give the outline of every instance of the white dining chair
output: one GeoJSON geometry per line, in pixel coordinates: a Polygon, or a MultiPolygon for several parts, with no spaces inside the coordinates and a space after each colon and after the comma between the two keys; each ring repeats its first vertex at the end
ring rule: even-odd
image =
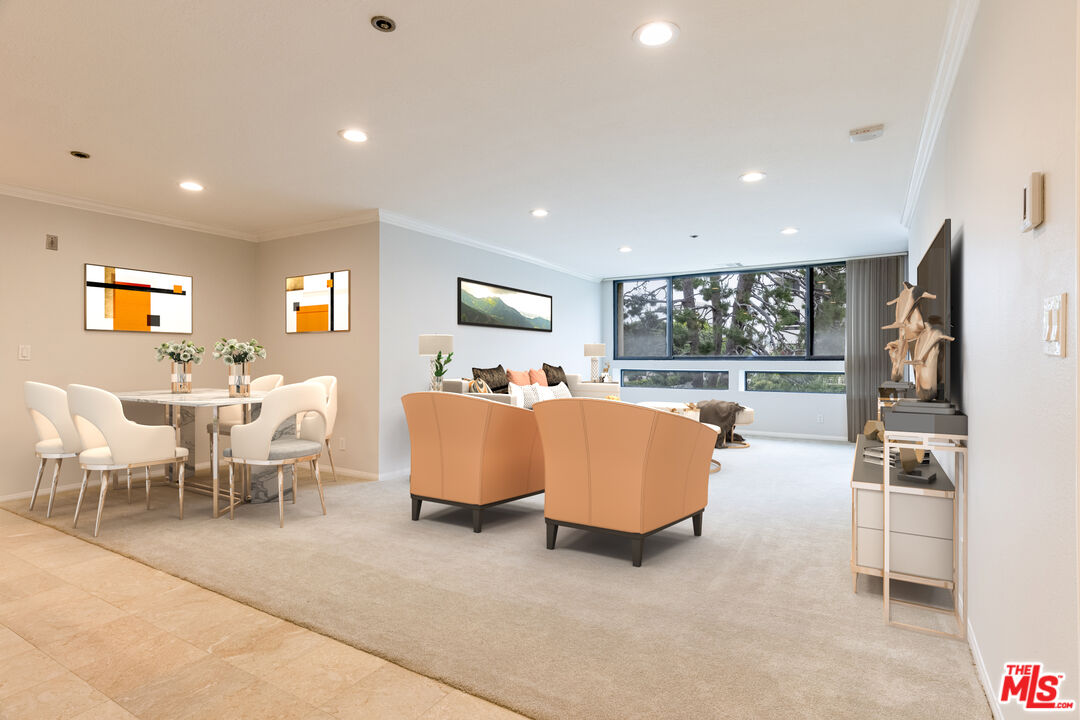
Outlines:
{"type": "Polygon", "coordinates": [[[120,399],[108,391],[84,385],[69,385],[67,389],[69,409],[75,425],[84,443],[96,433],[103,439],[104,445],[82,450],[78,455],[83,474],[75,511],[74,526],[77,524],[89,476],[94,471],[100,471],[100,491],[94,533],[94,537],[98,535],[109,479],[115,471],[141,467],[145,469],[146,503],[150,508],[150,467],[161,465],[175,466],[178,484],[179,516],[183,520],[185,463],[188,453],[186,448],[177,446],[174,427],[160,425],[142,425],[126,419],[120,399]]]}
{"type": "MultiPolygon", "coordinates": [[[[220,436],[230,436],[232,427],[243,424],[244,420],[243,414],[245,406],[239,405],[230,405],[219,408],[218,432],[220,436]]],[[[282,374],[270,374],[254,378],[249,385],[253,392],[267,392],[281,386],[284,379],[282,374]]],[[[212,455],[214,451],[212,439],[214,431],[213,422],[207,424],[207,432],[211,438],[210,449],[212,455]]]]}
{"type": "Polygon", "coordinates": [[[35,454],[39,463],[30,501],[29,510],[33,511],[48,459],[54,460],[54,465],[46,516],[51,517],[59,475],[64,459],[75,458],[83,447],[68,408],[67,393],[61,388],[38,382],[28,381],[24,383],[25,403],[34,424],[38,439],[35,445],[35,454]]]}
{"type": "MultiPolygon", "coordinates": [[[[324,516],[326,511],[318,464],[325,436],[326,393],[324,385],[314,382],[306,382],[279,387],[269,392],[263,399],[259,417],[251,423],[232,427],[231,446],[223,452],[229,465],[229,484],[230,498],[235,497],[234,465],[247,466],[276,466],[278,483],[279,525],[284,527],[284,465],[292,465],[293,503],[297,500],[298,480],[297,463],[309,462],[316,482],[324,516]],[[298,415],[304,415],[304,420],[298,435],[275,439],[273,436],[282,423],[298,415]]],[[[230,502],[229,517],[233,519],[234,502],[230,502]]]]}
{"type": "Polygon", "coordinates": [[[304,382],[316,382],[324,386],[326,391],[325,426],[325,445],[335,483],[337,479],[331,448],[331,441],[334,430],[338,406],[338,382],[335,376],[326,375],[310,378],[304,382]]]}

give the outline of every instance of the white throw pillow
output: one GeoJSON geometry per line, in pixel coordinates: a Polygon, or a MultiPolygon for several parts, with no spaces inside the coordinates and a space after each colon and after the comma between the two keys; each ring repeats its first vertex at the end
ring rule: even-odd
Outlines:
{"type": "Polygon", "coordinates": [[[571,398],[572,395],[566,383],[561,382],[554,387],[548,388],[551,391],[552,399],[562,399],[571,398]]]}

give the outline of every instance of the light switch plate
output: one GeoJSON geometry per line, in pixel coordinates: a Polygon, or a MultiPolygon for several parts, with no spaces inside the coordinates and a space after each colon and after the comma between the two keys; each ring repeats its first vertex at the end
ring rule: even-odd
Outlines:
{"type": "Polygon", "coordinates": [[[27,361],[31,359],[31,346],[27,344],[28,345],[18,345],[18,359],[21,360],[27,361]]]}
{"type": "Polygon", "coordinates": [[[1054,295],[1043,300],[1043,318],[1042,339],[1044,346],[1044,353],[1051,356],[1064,357],[1066,352],[1067,294],[1054,295]]]}
{"type": "Polygon", "coordinates": [[[47,250],[58,251],[58,235],[48,234],[47,233],[45,246],[47,250]]]}

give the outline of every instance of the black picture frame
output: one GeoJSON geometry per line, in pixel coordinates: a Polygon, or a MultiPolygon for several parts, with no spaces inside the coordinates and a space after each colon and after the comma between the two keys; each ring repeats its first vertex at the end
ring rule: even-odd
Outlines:
{"type": "Polygon", "coordinates": [[[457,278],[457,316],[459,325],[521,330],[543,332],[553,332],[553,299],[551,295],[511,287],[462,277],[457,278]],[[467,283],[497,290],[546,299],[547,303],[547,327],[530,326],[524,323],[518,324],[502,323],[495,321],[490,322],[480,321],[475,319],[480,312],[474,307],[467,306],[463,300],[463,283],[467,283]]]}

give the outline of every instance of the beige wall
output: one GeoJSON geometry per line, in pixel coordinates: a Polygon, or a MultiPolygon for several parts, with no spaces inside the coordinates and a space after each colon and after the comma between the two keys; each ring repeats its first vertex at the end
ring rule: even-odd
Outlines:
{"type": "MultiPolygon", "coordinates": [[[[962,311],[956,331],[962,342],[963,403],[970,420],[970,624],[993,699],[1005,663],[1023,660],[1045,662],[1045,672],[1066,673],[1063,698],[1078,699],[1077,634],[1076,376],[1077,258],[1076,3],[1059,1],[982,0],[910,235],[911,274],[944,219],[949,218],[962,261],[962,311]],[[1040,339],[1042,298],[1064,292],[1069,294],[1070,335],[1065,359],[1044,355],[1040,339]],[[1021,190],[1032,170],[1046,172],[1046,224],[1032,232],[1020,233],[1021,190]]],[[[1026,716],[1017,704],[1000,707],[1003,717],[1026,716]]]]}
{"type": "MultiPolygon", "coordinates": [[[[379,223],[371,223],[256,244],[255,282],[251,300],[260,308],[257,320],[257,336],[267,349],[268,357],[259,363],[257,373],[276,372],[284,374],[286,382],[297,382],[316,375],[336,375],[339,383],[339,410],[332,451],[336,467],[373,477],[378,471],[379,333],[379,223]],[[349,332],[298,334],[285,334],[284,284],[287,276],[327,272],[333,270],[349,270],[351,286],[351,328],[349,332]]],[[[324,455],[322,465],[329,465],[324,455]]]]}
{"type": "MultiPolygon", "coordinates": [[[[187,337],[208,347],[206,361],[194,367],[197,385],[224,385],[225,366],[209,358],[209,345],[222,335],[247,337],[254,329],[255,308],[248,292],[254,277],[255,246],[251,243],[59,206],[0,196],[0,247],[4,281],[0,282],[0,336],[4,340],[0,360],[0,387],[9,409],[0,419],[0,435],[4,457],[11,459],[0,476],[0,498],[31,490],[37,465],[31,450],[35,437],[30,419],[23,410],[22,382],[30,379],[62,386],[72,383],[91,384],[114,390],[168,388],[169,365],[155,362],[154,347],[166,338],[187,337]],[[193,275],[193,335],[187,336],[83,330],[83,265],[87,262],[193,275]],[[44,249],[45,234],[59,235],[59,252],[44,249]],[[16,360],[19,344],[31,344],[32,360],[16,360]]],[[[68,462],[63,470],[61,484],[76,483],[79,478],[77,463],[68,462]]],[[[208,462],[207,441],[199,432],[196,462],[208,462]]],[[[160,418],[139,413],[132,418],[150,422],[160,418]]]]}

